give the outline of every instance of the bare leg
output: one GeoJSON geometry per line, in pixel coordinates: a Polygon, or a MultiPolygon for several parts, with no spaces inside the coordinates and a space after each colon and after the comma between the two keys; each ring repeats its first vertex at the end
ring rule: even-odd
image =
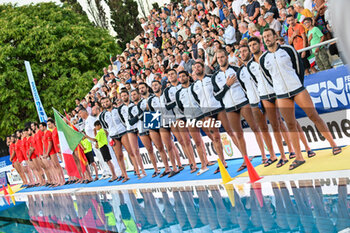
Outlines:
{"type": "Polygon", "coordinates": [[[173,171],[178,171],[178,169],[176,165],[176,153],[173,142],[172,143],[170,131],[169,131],[166,129],[162,128],[161,127],[160,132],[161,139],[165,146],[168,152],[170,161],[171,162],[173,171]]]}
{"type": "Polygon", "coordinates": [[[300,161],[304,161],[304,159],[301,153],[299,139],[299,134],[297,130],[295,115],[294,101],[290,99],[277,99],[277,104],[282,115],[287,125],[291,138],[292,143],[295,150],[296,156],[296,160],[300,161]]]}
{"type": "Polygon", "coordinates": [[[37,184],[39,181],[39,179],[37,175],[36,168],[33,161],[34,160],[30,161],[28,160],[29,173],[30,172],[32,174],[34,182],[33,180],[33,184],[37,184]]]}
{"type": "Polygon", "coordinates": [[[115,174],[114,166],[111,160],[110,159],[107,163],[108,166],[111,172],[112,176],[111,180],[112,179],[116,179],[117,177],[116,172],[115,174]]]}
{"type": "Polygon", "coordinates": [[[131,147],[131,148],[135,157],[134,161],[132,161],[134,166],[134,170],[135,168],[136,174],[140,174],[139,173],[140,168],[144,170],[143,167],[143,165],[139,150],[138,141],[137,135],[134,133],[129,133],[127,134],[129,141],[130,145],[135,145],[131,147]]]}
{"type": "Polygon", "coordinates": [[[23,185],[27,185],[28,183],[27,179],[24,173],[22,165],[18,162],[16,162],[15,161],[14,166],[21,178],[23,182],[23,185]]]}
{"type": "Polygon", "coordinates": [[[79,158],[78,157],[78,152],[75,150],[73,153],[73,157],[77,167],[79,173],[82,178],[83,178],[82,170],[79,158]]]}
{"type": "Polygon", "coordinates": [[[292,144],[291,137],[291,136],[284,122],[281,117],[279,111],[278,114],[278,118],[280,126],[281,132],[285,142],[286,142],[288,148],[288,152],[290,153],[294,153],[295,151],[292,144]]]}
{"type": "Polygon", "coordinates": [[[98,170],[95,162],[94,162],[92,164],[91,162],[91,166],[94,168],[95,174],[95,179],[98,179],[98,170]]]}
{"type": "Polygon", "coordinates": [[[242,115],[245,119],[254,133],[256,138],[256,140],[260,149],[261,153],[263,157],[266,157],[263,140],[262,135],[259,128],[256,123],[254,119],[250,105],[247,105],[241,108],[241,113],[242,115]]]}
{"type": "Polygon", "coordinates": [[[33,162],[37,173],[38,179],[38,181],[40,185],[44,185],[45,183],[45,181],[43,177],[43,171],[40,165],[40,158],[37,158],[33,159],[33,162]]]}
{"type": "Polygon", "coordinates": [[[158,172],[159,170],[157,166],[157,163],[153,148],[152,142],[150,136],[146,135],[144,136],[140,136],[140,138],[145,147],[148,152],[151,162],[154,168],[155,172],[158,172]]]}
{"type": "Polygon", "coordinates": [[[299,134],[300,139],[302,142],[305,148],[305,151],[310,151],[311,149],[308,144],[307,140],[303,131],[299,123],[298,122],[297,120],[296,124],[297,122],[297,127],[299,134]]]}
{"type": "Polygon", "coordinates": [[[124,156],[122,150],[122,145],[121,141],[114,139],[113,139],[115,143],[114,148],[115,148],[115,152],[119,166],[121,170],[122,174],[123,177],[126,178],[128,177],[126,170],[126,168],[124,160],[124,156]]]}
{"type": "Polygon", "coordinates": [[[200,131],[198,128],[194,127],[190,127],[189,131],[190,131],[191,136],[193,139],[196,145],[198,153],[201,163],[201,169],[203,170],[207,168],[207,164],[205,158],[207,155],[205,150],[204,143],[201,136],[200,131]]]}
{"type": "Polygon", "coordinates": [[[27,165],[25,166],[23,166],[25,174],[26,174],[29,180],[29,185],[33,185],[35,183],[34,181],[33,174],[29,166],[30,166],[29,163],[30,161],[27,160],[26,163],[27,161],[27,165]]]}
{"type": "Polygon", "coordinates": [[[164,146],[159,133],[154,131],[150,130],[150,137],[155,146],[159,152],[163,162],[166,171],[170,171],[171,170],[169,166],[167,156],[164,149],[164,146]]]}
{"type": "MultiPolygon", "coordinates": [[[[257,124],[261,131],[262,136],[269,151],[270,155],[270,159],[273,160],[277,159],[277,157],[276,157],[272,143],[272,140],[269,131],[267,123],[265,117],[261,111],[258,107],[254,107],[256,108],[252,108],[252,112],[255,120],[257,124]]],[[[263,160],[266,159],[266,155],[264,154],[262,154],[262,158],[263,160]]]]}
{"type": "Polygon", "coordinates": [[[59,163],[59,161],[57,155],[58,154],[55,154],[50,156],[51,158],[56,171],[57,177],[58,175],[58,180],[61,185],[63,185],[65,182],[63,170],[59,163]]]}
{"type": "Polygon", "coordinates": [[[246,142],[245,141],[243,131],[241,124],[241,117],[239,113],[235,112],[228,112],[227,114],[231,127],[235,133],[237,137],[239,147],[238,148],[241,152],[242,156],[247,156],[246,142]]]}
{"type": "MultiPolygon", "coordinates": [[[[213,144],[220,160],[221,160],[225,167],[227,165],[225,160],[223,152],[223,148],[220,134],[219,129],[219,128],[214,127],[210,127],[206,130],[212,135],[213,144]]],[[[215,119],[213,118],[208,117],[204,119],[207,120],[215,121],[215,119]]],[[[208,161],[206,157],[206,161],[208,164],[208,161]]]]}
{"type": "Polygon", "coordinates": [[[178,128],[172,127],[174,128],[173,132],[178,141],[181,145],[182,146],[187,157],[189,161],[189,165],[190,163],[192,165],[192,169],[195,170],[197,169],[197,165],[196,165],[194,153],[191,140],[190,135],[187,128],[182,128],[176,127],[178,128]]]}
{"type": "MultiPolygon", "coordinates": [[[[128,153],[132,164],[133,164],[134,168],[134,169],[139,171],[138,169],[138,165],[136,153],[135,155],[134,152],[130,144],[129,138],[128,134],[125,135],[123,135],[121,141],[122,144],[128,153]]],[[[135,147],[138,149],[138,142],[135,147]]],[[[136,172],[137,175],[139,175],[139,172],[136,172]]]]}
{"type": "Polygon", "coordinates": [[[228,117],[226,111],[222,111],[218,113],[218,120],[220,120],[222,125],[226,132],[230,137],[237,148],[239,149],[239,145],[237,137],[232,128],[228,119],[228,117]]]}
{"type": "Polygon", "coordinates": [[[281,159],[285,160],[288,158],[286,158],[283,144],[282,137],[281,125],[279,119],[279,113],[277,107],[276,109],[276,105],[268,101],[264,100],[262,102],[265,108],[267,117],[268,118],[273,131],[274,137],[279,149],[281,155],[281,159]]]}

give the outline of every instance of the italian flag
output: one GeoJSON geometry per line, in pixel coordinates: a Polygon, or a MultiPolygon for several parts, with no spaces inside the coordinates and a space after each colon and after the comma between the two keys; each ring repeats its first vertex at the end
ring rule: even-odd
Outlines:
{"type": "Polygon", "coordinates": [[[65,162],[65,167],[69,176],[74,176],[79,178],[81,177],[76,166],[73,156],[73,151],[76,149],[83,137],[83,134],[74,130],[74,129],[67,125],[56,110],[54,110],[54,116],[56,124],[58,134],[59,138],[61,152],[64,158],[65,162]]]}

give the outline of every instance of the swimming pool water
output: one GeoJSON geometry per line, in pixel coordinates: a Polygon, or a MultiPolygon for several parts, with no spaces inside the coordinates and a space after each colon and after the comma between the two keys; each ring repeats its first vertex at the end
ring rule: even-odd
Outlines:
{"type": "Polygon", "coordinates": [[[348,193],[349,186],[346,179],[336,185],[322,185],[316,181],[297,181],[250,185],[238,186],[229,185],[189,186],[174,188],[141,189],[101,192],[85,192],[81,190],[74,193],[30,194],[23,194],[21,202],[17,202],[15,206],[8,206],[4,199],[0,215],[0,232],[7,232],[145,232],[247,232],[336,232],[350,230],[350,197],[348,193]],[[270,185],[270,192],[263,188],[270,185]]]}

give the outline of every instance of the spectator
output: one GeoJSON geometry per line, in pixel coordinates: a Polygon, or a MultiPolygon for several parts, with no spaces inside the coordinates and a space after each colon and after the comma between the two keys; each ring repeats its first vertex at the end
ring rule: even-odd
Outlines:
{"type": "Polygon", "coordinates": [[[78,98],[76,98],[75,101],[76,106],[80,106],[80,99],[78,98]]]}
{"type": "MultiPolygon", "coordinates": [[[[288,43],[293,46],[296,50],[299,50],[304,48],[307,47],[308,42],[306,36],[304,26],[296,22],[298,21],[292,16],[294,15],[288,15],[287,18],[287,23],[290,25],[288,31],[288,43]]],[[[301,56],[305,70],[305,75],[310,74],[309,68],[310,69],[311,68],[310,64],[308,60],[309,52],[305,51],[301,53],[301,56]]],[[[315,72],[314,68],[313,69],[315,72]]]]}
{"type": "Polygon", "coordinates": [[[258,19],[258,24],[260,27],[260,32],[261,36],[263,32],[266,28],[269,28],[269,25],[264,18],[264,16],[260,16],[258,19]]]}
{"type": "MultiPolygon", "coordinates": [[[[325,36],[324,35],[319,28],[315,27],[313,24],[312,18],[305,18],[304,20],[304,24],[308,31],[307,34],[309,45],[312,46],[320,43],[324,41],[325,40],[325,36]]],[[[321,46],[323,47],[313,48],[311,52],[315,55],[316,63],[319,69],[322,70],[332,69],[329,59],[328,53],[325,47],[321,46]]]]}
{"type": "MultiPolygon", "coordinates": [[[[230,11],[228,8],[224,8],[223,10],[225,17],[226,21],[227,19],[228,24],[232,26],[235,29],[237,29],[237,20],[236,16],[232,13],[230,11]]],[[[206,25],[205,22],[204,24],[206,25]]]]}
{"type": "Polygon", "coordinates": [[[297,13],[299,12],[296,12],[294,7],[291,5],[287,8],[287,11],[290,16],[291,15],[296,19],[297,19],[299,14],[297,13]]]}
{"type": "Polygon", "coordinates": [[[226,18],[225,17],[225,16],[223,12],[223,8],[224,8],[223,4],[221,0],[216,0],[216,2],[217,10],[218,14],[215,14],[220,17],[220,21],[221,21],[226,18]]]}
{"type": "Polygon", "coordinates": [[[189,54],[189,52],[185,52],[182,54],[182,58],[184,62],[182,65],[185,71],[186,71],[191,74],[192,72],[192,65],[194,65],[195,61],[192,59],[190,59],[189,54]]]}
{"type": "Polygon", "coordinates": [[[276,3],[277,8],[280,15],[281,10],[285,9],[286,8],[286,4],[284,0],[277,0],[276,3]]]}
{"type": "Polygon", "coordinates": [[[260,5],[258,1],[254,0],[248,0],[248,5],[246,7],[249,18],[249,20],[255,23],[257,22],[257,20],[260,15],[260,5]]]}
{"type": "Polygon", "coordinates": [[[298,22],[303,22],[304,19],[308,17],[312,17],[312,12],[311,14],[310,10],[304,8],[303,4],[299,1],[298,1],[293,5],[295,10],[296,10],[297,13],[298,11],[298,22]]]}
{"type": "Polygon", "coordinates": [[[239,25],[239,30],[242,35],[241,41],[242,40],[244,39],[249,40],[251,38],[249,34],[248,27],[247,23],[243,22],[242,21],[239,25]]]}
{"type": "MultiPolygon", "coordinates": [[[[260,39],[262,42],[262,37],[260,33],[260,32],[256,26],[256,24],[252,23],[251,22],[248,26],[249,34],[251,37],[256,37],[260,39]]],[[[261,51],[265,51],[265,49],[263,43],[261,43],[261,51]]]]}
{"type": "Polygon", "coordinates": [[[230,45],[226,45],[225,49],[226,49],[228,56],[228,61],[230,65],[234,66],[238,66],[238,61],[237,54],[238,56],[237,52],[232,44],[230,45]]]}
{"type": "Polygon", "coordinates": [[[288,31],[289,25],[288,25],[286,17],[287,17],[287,13],[286,9],[283,9],[280,11],[281,23],[282,21],[281,26],[281,34],[280,34],[283,39],[284,39],[286,44],[288,44],[288,31]]]}
{"type": "Polygon", "coordinates": [[[232,44],[236,42],[235,29],[229,24],[227,19],[224,19],[222,22],[225,28],[224,34],[223,37],[225,41],[226,46],[228,44],[232,44]]]}
{"type": "Polygon", "coordinates": [[[145,69],[146,80],[145,80],[147,84],[147,85],[151,85],[151,84],[154,79],[154,75],[148,67],[147,69],[145,69]]]}
{"type": "Polygon", "coordinates": [[[189,19],[189,21],[191,25],[190,29],[191,33],[192,34],[196,34],[196,30],[199,26],[199,28],[201,27],[199,23],[196,21],[195,20],[195,19],[192,15],[189,19]]]}
{"type": "Polygon", "coordinates": [[[265,8],[267,9],[267,13],[273,13],[273,17],[274,19],[278,19],[279,17],[279,13],[277,7],[273,5],[273,2],[275,1],[271,0],[265,0],[264,3],[265,8]]]}
{"type": "Polygon", "coordinates": [[[264,19],[265,17],[266,22],[269,24],[269,28],[274,29],[276,31],[277,35],[280,35],[282,27],[281,29],[281,24],[275,17],[274,19],[274,14],[272,12],[268,12],[267,14],[266,12],[264,19]]]}

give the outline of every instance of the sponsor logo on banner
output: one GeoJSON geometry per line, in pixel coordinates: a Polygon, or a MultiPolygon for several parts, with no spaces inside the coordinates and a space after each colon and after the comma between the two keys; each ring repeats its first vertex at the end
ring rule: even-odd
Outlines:
{"type": "MultiPolygon", "coordinates": [[[[346,66],[342,66],[337,68],[324,71],[313,74],[306,77],[304,84],[310,95],[315,107],[320,114],[338,111],[350,108],[350,75],[348,70],[346,66]]],[[[296,105],[296,117],[298,118],[306,116],[304,112],[296,105]]]]}
{"type": "Polygon", "coordinates": [[[157,112],[145,112],[144,115],[144,128],[149,129],[159,129],[161,125],[161,114],[158,110],[157,112]]]}
{"type": "Polygon", "coordinates": [[[231,141],[228,137],[226,133],[222,133],[221,135],[222,145],[223,143],[223,148],[227,156],[232,157],[233,155],[233,150],[231,145],[231,141]]]}

